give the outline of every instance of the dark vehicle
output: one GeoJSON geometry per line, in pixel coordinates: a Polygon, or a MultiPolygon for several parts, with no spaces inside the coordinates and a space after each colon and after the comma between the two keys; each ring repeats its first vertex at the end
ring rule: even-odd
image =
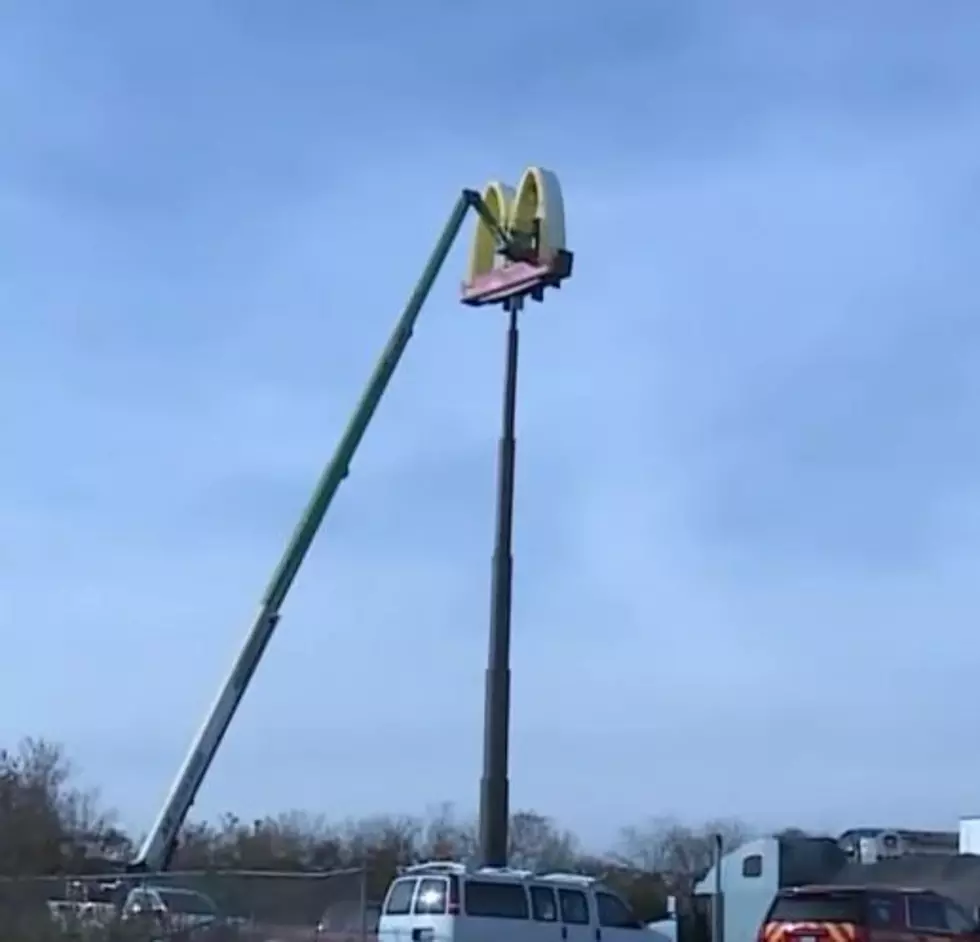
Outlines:
{"type": "Polygon", "coordinates": [[[781,889],[776,895],[760,928],[758,942],[955,942],[980,942],[980,930],[976,918],[950,899],[931,890],[885,887],[805,886],[781,889]]]}
{"type": "Polygon", "coordinates": [[[133,889],[126,898],[120,916],[122,923],[155,942],[225,942],[233,937],[233,927],[219,912],[214,902],[207,896],[198,892],[179,888],[143,886],[133,889]]]}

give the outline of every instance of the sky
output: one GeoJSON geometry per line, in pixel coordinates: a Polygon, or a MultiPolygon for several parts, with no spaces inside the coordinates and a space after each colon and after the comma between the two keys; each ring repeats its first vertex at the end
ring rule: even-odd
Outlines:
{"type": "MultiPolygon", "coordinates": [[[[649,816],[740,817],[759,827],[948,826],[980,808],[980,752],[975,753],[980,555],[980,324],[972,262],[980,249],[980,66],[975,2],[676,3],[616,0],[604,3],[282,2],[0,0],[0,396],[5,459],[0,466],[0,743],[38,735],[63,743],[80,776],[137,831],[150,823],[248,628],[263,589],[461,187],[517,178],[530,163],[554,169],[563,183],[574,278],[523,318],[518,425],[511,804],[551,814],[598,848],[649,816]]],[[[284,609],[282,621],[193,810],[196,817],[303,809],[340,820],[379,812],[418,813],[447,800],[467,814],[477,807],[504,323],[498,312],[458,304],[469,226],[434,291],[407,353],[284,609]]]]}

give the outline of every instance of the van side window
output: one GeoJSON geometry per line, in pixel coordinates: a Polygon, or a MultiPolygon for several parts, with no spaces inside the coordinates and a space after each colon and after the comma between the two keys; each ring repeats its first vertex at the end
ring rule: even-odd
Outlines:
{"type": "Polygon", "coordinates": [[[524,919],[529,919],[529,905],[524,885],[504,882],[492,881],[466,880],[465,885],[465,907],[467,915],[478,917],[524,919]]]}
{"type": "Polygon", "coordinates": [[[556,922],[558,918],[557,905],[554,892],[551,887],[533,886],[530,889],[533,916],[534,920],[544,922],[556,922]]]}
{"type": "Polygon", "coordinates": [[[389,891],[384,910],[385,914],[394,915],[408,915],[411,911],[411,905],[417,881],[413,879],[400,879],[395,882],[389,891]]]}
{"type": "Polygon", "coordinates": [[[763,870],[763,857],[759,854],[754,854],[744,857],[742,863],[742,876],[745,878],[754,878],[761,877],[763,870]]]}
{"type": "Polygon", "coordinates": [[[946,910],[943,900],[933,895],[924,894],[920,895],[911,895],[907,897],[908,927],[913,930],[942,931],[948,931],[948,925],[946,917],[946,910]]]}
{"type": "Polygon", "coordinates": [[[597,891],[595,895],[599,924],[603,927],[615,928],[638,929],[642,926],[627,905],[617,897],[609,893],[597,891]]]}
{"type": "Polygon", "coordinates": [[[442,915],[447,912],[447,884],[444,878],[426,878],[419,881],[418,892],[415,899],[414,914],[442,915]]]}
{"type": "Polygon", "coordinates": [[[558,889],[562,922],[577,925],[586,925],[590,922],[588,901],[586,896],[582,891],[567,889],[558,889]]]}

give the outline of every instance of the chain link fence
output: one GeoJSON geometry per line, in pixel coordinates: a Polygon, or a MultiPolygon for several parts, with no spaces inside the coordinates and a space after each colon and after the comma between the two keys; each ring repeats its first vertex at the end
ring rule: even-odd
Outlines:
{"type": "Polygon", "coordinates": [[[116,874],[63,877],[0,878],[0,939],[4,942],[43,942],[68,938],[141,942],[194,939],[209,942],[369,942],[376,937],[378,905],[368,899],[369,875],[364,868],[340,871],[307,873],[255,871],[188,871],[134,876],[116,874]]]}

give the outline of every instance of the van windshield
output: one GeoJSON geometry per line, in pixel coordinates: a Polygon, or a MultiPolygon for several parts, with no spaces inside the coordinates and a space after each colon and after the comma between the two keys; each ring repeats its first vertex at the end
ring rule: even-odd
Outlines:
{"type": "Polygon", "coordinates": [[[864,915],[863,895],[855,892],[845,892],[822,891],[811,893],[795,893],[776,896],[767,921],[786,922],[829,922],[862,923],[864,915]]]}

